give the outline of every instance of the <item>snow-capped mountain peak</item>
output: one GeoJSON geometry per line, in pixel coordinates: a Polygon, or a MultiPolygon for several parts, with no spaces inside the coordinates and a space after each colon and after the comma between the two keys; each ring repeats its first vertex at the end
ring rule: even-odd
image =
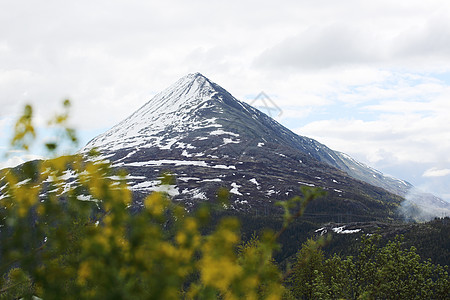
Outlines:
{"type": "Polygon", "coordinates": [[[193,73],[185,76],[165,90],[159,93],[134,113],[130,116],[103,134],[90,141],[81,152],[93,148],[99,148],[118,149],[130,146],[137,146],[145,142],[150,137],[154,137],[165,131],[169,128],[171,132],[183,132],[191,128],[201,126],[206,126],[215,120],[208,120],[205,125],[205,120],[198,120],[196,110],[205,109],[211,106],[206,102],[212,99],[218,93],[212,83],[200,73],[193,73]]]}
{"type": "Polygon", "coordinates": [[[127,169],[131,175],[130,186],[138,198],[160,189],[158,179],[162,172],[169,170],[177,176],[177,184],[171,187],[170,194],[177,201],[183,201],[188,207],[201,200],[212,199],[220,186],[228,187],[234,198],[232,206],[239,209],[260,209],[275,199],[282,200],[299,193],[299,185],[320,186],[329,192],[327,199],[316,207],[318,211],[329,206],[335,216],[334,206],[338,203],[342,213],[352,212],[356,215],[382,216],[398,206],[411,187],[408,183],[387,177],[344,154],[332,150],[317,141],[294,133],[268,116],[249,105],[238,100],[224,89],[197,72],[185,76],[154,97],[133,114],[109,130],[90,141],[80,152],[84,153],[95,147],[101,152],[101,159],[108,159],[114,167],[127,169]]]}

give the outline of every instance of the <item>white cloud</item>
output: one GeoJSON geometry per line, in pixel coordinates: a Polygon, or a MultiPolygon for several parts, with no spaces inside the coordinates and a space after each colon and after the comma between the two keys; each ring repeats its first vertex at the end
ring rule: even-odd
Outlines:
{"type": "Polygon", "coordinates": [[[344,93],[340,92],[335,99],[335,104],[328,109],[328,113],[321,118],[313,119],[295,130],[297,133],[314,138],[334,149],[347,153],[371,166],[393,175],[407,180],[426,191],[442,196],[448,194],[449,188],[447,182],[438,179],[446,175],[450,165],[450,124],[447,119],[450,114],[450,106],[448,100],[450,96],[449,87],[446,83],[429,76],[422,75],[416,76],[406,73],[391,72],[385,81],[378,81],[373,85],[364,85],[347,89],[344,93]]]}
{"type": "MultiPolygon", "coordinates": [[[[384,3],[380,2],[372,10],[363,8],[368,4],[353,3],[354,6],[350,10],[354,15],[341,11],[334,6],[334,15],[326,15],[327,19],[321,19],[306,26],[300,27],[296,34],[286,37],[278,43],[267,47],[255,60],[255,66],[266,68],[302,72],[306,70],[312,70],[353,65],[367,65],[378,66],[386,64],[396,67],[404,67],[414,69],[425,69],[442,68],[443,64],[448,66],[450,57],[450,22],[448,18],[449,6],[442,2],[433,2],[427,7],[416,3],[411,5],[411,9],[406,8],[403,4],[384,3]],[[408,11],[410,15],[404,13],[408,11]]],[[[343,7],[350,4],[346,2],[343,7]]]]}
{"type": "Polygon", "coordinates": [[[348,153],[356,153],[360,156],[366,156],[366,162],[375,163],[383,158],[379,154],[388,155],[400,161],[408,161],[412,163],[443,161],[450,162],[448,155],[450,148],[450,126],[445,123],[445,119],[431,118],[418,115],[391,114],[372,121],[367,121],[355,119],[331,119],[311,122],[302,127],[295,130],[297,133],[315,138],[333,148],[348,153]]]}
{"type": "Polygon", "coordinates": [[[8,168],[17,166],[27,161],[39,159],[43,159],[44,157],[38,155],[28,154],[24,154],[22,155],[18,155],[12,156],[7,159],[4,161],[0,161],[0,169],[8,168]]]}
{"type": "Polygon", "coordinates": [[[450,175],[450,169],[441,169],[433,167],[425,171],[422,176],[425,177],[441,177],[445,176],[450,175]]]}
{"type": "MultiPolygon", "coordinates": [[[[60,107],[61,99],[70,98],[73,103],[73,123],[83,136],[114,125],[136,110],[154,95],[187,73],[199,71],[228,90],[240,100],[264,90],[283,110],[282,121],[288,121],[290,128],[299,128],[298,132],[316,138],[333,148],[347,152],[368,163],[379,165],[386,162],[398,169],[424,162],[428,164],[424,170],[447,163],[450,150],[450,131],[448,119],[450,112],[450,80],[438,80],[437,75],[447,74],[450,67],[450,1],[359,1],[355,0],[333,1],[286,1],[281,5],[272,1],[246,2],[234,0],[225,2],[193,1],[156,2],[152,1],[80,1],[66,2],[0,1],[0,128],[4,128],[1,119],[21,113],[22,105],[29,102],[35,105],[38,127],[60,107]]],[[[6,144],[6,138],[2,130],[0,142],[6,144]]]]}
{"type": "Polygon", "coordinates": [[[368,36],[359,28],[344,24],[332,24],[325,27],[311,28],[293,37],[289,37],[274,47],[263,52],[261,56],[256,59],[255,64],[274,68],[293,69],[316,69],[327,68],[338,65],[351,64],[360,64],[382,60],[382,52],[379,44],[373,41],[373,37],[368,36]]]}
{"type": "Polygon", "coordinates": [[[415,24],[398,36],[394,45],[394,55],[400,57],[404,56],[415,57],[425,57],[444,58],[448,59],[450,56],[450,23],[448,19],[448,9],[440,12],[436,12],[429,18],[420,23],[415,24]]]}

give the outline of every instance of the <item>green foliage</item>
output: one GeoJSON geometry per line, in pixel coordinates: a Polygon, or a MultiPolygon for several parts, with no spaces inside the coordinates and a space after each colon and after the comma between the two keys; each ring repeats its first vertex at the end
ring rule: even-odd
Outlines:
{"type": "Polygon", "coordinates": [[[337,299],[341,298],[350,299],[448,299],[450,278],[445,268],[438,265],[434,265],[429,261],[422,262],[420,257],[416,252],[415,248],[403,249],[401,238],[397,238],[381,248],[377,245],[381,238],[378,234],[363,239],[356,257],[349,256],[344,259],[336,255],[326,260],[321,252],[317,250],[314,241],[309,241],[304,244],[298,255],[296,266],[296,272],[291,280],[293,293],[296,297],[304,299],[337,299]]]}
{"type": "Polygon", "coordinates": [[[317,289],[317,284],[318,276],[323,276],[322,272],[324,268],[324,255],[320,248],[320,244],[312,239],[308,239],[303,245],[297,255],[297,259],[292,279],[294,295],[305,297],[312,300],[317,289]]]}
{"type": "Polygon", "coordinates": [[[2,280],[3,284],[2,288],[0,291],[0,299],[16,299],[22,296],[28,296],[32,295],[33,289],[32,283],[30,277],[26,274],[19,268],[12,268],[7,274],[3,276],[2,280]]]}

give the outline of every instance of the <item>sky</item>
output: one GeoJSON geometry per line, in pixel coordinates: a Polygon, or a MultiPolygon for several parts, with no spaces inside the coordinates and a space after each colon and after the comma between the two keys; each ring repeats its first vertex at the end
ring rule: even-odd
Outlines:
{"type": "Polygon", "coordinates": [[[313,138],[333,149],[347,153],[360,161],[389,175],[406,180],[422,190],[431,192],[450,202],[450,11],[450,1],[393,1],[389,0],[321,1],[173,1],[100,0],[96,1],[28,0],[1,0],[0,5],[0,168],[45,155],[36,146],[28,153],[8,150],[14,122],[26,103],[33,104],[38,132],[43,140],[50,138],[45,122],[56,113],[66,97],[72,101],[71,124],[77,129],[81,147],[91,139],[125,118],[161,91],[188,73],[199,72],[226,89],[237,98],[250,103],[263,90],[282,111],[275,119],[298,134],[313,138]]]}

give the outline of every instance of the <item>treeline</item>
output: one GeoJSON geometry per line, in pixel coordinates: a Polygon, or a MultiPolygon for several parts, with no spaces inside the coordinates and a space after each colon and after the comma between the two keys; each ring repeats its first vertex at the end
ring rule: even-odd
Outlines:
{"type": "Polygon", "coordinates": [[[450,295],[450,280],[447,266],[434,265],[429,261],[423,261],[417,253],[415,247],[405,248],[401,237],[397,237],[384,246],[380,246],[381,235],[375,235],[368,237],[364,237],[359,243],[359,248],[355,256],[342,257],[336,254],[326,259],[324,254],[316,242],[311,239],[304,243],[302,248],[298,253],[287,284],[293,298],[300,299],[448,299],[450,295]]]}
{"type": "MultiPolygon", "coordinates": [[[[291,262],[301,245],[308,239],[320,236],[320,232],[314,232],[318,229],[326,225],[333,236],[331,240],[324,244],[322,249],[327,257],[338,254],[344,257],[356,254],[359,249],[360,240],[366,235],[376,234],[380,235],[379,245],[383,246],[400,235],[404,237],[402,243],[406,248],[415,247],[422,260],[430,259],[433,264],[450,265],[450,217],[438,218],[427,222],[417,223],[393,221],[389,223],[383,222],[325,223],[308,218],[301,217],[292,222],[279,238],[280,248],[274,254],[274,259],[278,264],[283,266],[291,262]],[[329,229],[346,225],[355,228],[360,228],[361,232],[350,234],[337,234],[329,229]]],[[[241,224],[241,236],[244,241],[249,239],[253,236],[261,234],[266,229],[278,230],[283,224],[283,214],[263,215],[256,216],[252,214],[230,210],[218,210],[212,212],[212,223],[207,227],[210,231],[214,229],[215,222],[223,217],[233,217],[238,218],[241,224]]]]}
{"type": "MultiPolygon", "coordinates": [[[[323,247],[324,252],[326,256],[330,256],[336,253],[344,256],[355,255],[359,248],[359,241],[363,235],[370,234],[380,234],[380,239],[379,244],[383,246],[394,239],[399,235],[403,236],[402,244],[407,248],[415,247],[417,253],[424,260],[430,259],[433,264],[450,265],[450,218],[446,217],[444,218],[437,218],[428,222],[420,223],[407,223],[403,222],[383,223],[372,223],[352,224],[356,227],[363,228],[362,233],[350,234],[335,234],[332,241],[323,247]]],[[[311,232],[310,236],[315,233],[311,232]]]]}

